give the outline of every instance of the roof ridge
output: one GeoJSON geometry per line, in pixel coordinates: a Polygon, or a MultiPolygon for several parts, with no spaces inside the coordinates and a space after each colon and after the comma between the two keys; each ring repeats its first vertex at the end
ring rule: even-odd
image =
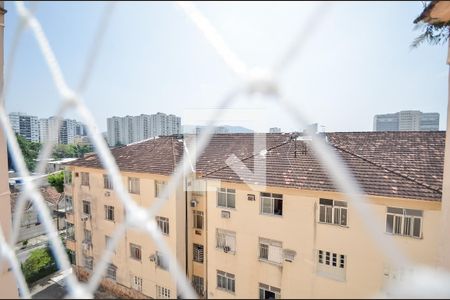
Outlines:
{"type": "MultiPolygon", "coordinates": [[[[285,141],[280,144],[274,146],[265,150],[268,152],[284,145],[292,141],[292,136],[294,135],[289,135],[289,138],[285,141]]],[[[207,173],[202,176],[203,177],[207,176],[224,169],[230,166],[226,165],[214,170],[207,173]]],[[[253,154],[240,160],[242,162],[247,160],[257,155],[257,153],[253,153],[253,154]]]]}
{"type": "Polygon", "coordinates": [[[373,161],[358,154],[354,153],[339,146],[334,143],[330,144],[337,149],[360,159],[380,168],[397,175],[408,180],[420,185],[428,189],[438,193],[442,194],[442,190],[437,188],[434,188],[428,184],[411,177],[398,171],[393,170],[380,164],[373,161]]]}

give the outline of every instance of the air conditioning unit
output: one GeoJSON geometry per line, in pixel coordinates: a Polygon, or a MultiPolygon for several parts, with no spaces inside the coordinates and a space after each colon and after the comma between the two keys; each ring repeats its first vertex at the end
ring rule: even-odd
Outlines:
{"type": "Polygon", "coordinates": [[[191,200],[191,207],[195,208],[196,206],[197,208],[198,202],[198,201],[194,199],[195,200],[191,200]]]}
{"type": "Polygon", "coordinates": [[[223,249],[224,252],[227,253],[232,249],[228,246],[224,246],[223,249]]]}
{"type": "Polygon", "coordinates": [[[294,259],[296,255],[296,251],[288,249],[283,249],[283,257],[285,261],[292,262],[294,259]]]}
{"type": "Polygon", "coordinates": [[[107,197],[111,196],[110,195],[110,192],[109,191],[105,191],[104,195],[107,197]]]}
{"type": "Polygon", "coordinates": [[[156,256],[157,255],[153,254],[149,256],[149,260],[152,262],[156,261],[156,256]]]}
{"type": "Polygon", "coordinates": [[[253,194],[248,194],[247,197],[248,197],[248,201],[255,201],[255,195],[253,194]]]}
{"type": "Polygon", "coordinates": [[[231,215],[229,211],[221,211],[221,217],[224,218],[230,218],[231,215]]]}
{"type": "Polygon", "coordinates": [[[91,217],[89,215],[83,214],[81,217],[81,221],[86,221],[91,217]]]}

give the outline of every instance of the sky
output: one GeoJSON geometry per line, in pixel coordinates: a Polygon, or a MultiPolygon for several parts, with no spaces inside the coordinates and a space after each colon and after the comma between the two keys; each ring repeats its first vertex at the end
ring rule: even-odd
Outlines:
{"type": "MultiPolygon", "coordinates": [[[[304,42],[299,52],[275,78],[280,94],[291,102],[312,122],[316,122],[324,131],[372,131],[374,114],[396,112],[402,110],[417,110],[440,113],[440,129],[445,130],[448,86],[447,46],[422,45],[412,50],[409,45],[420,32],[414,29],[413,21],[423,9],[421,2],[406,2],[335,2],[309,29],[314,31],[304,42]]],[[[106,132],[106,118],[113,116],[148,114],[160,112],[182,116],[182,124],[203,124],[219,106],[222,100],[242,83],[224,62],[189,18],[172,2],[121,2],[116,5],[82,99],[93,114],[100,130],[106,132]]],[[[229,2],[225,3],[203,2],[195,5],[210,21],[236,55],[251,68],[268,68],[280,60],[319,3],[297,2],[229,2]]],[[[37,5],[36,14],[54,51],[69,86],[75,88],[79,83],[88,53],[106,2],[42,2],[37,5]]],[[[34,36],[29,28],[23,33],[16,54],[5,106],[9,112],[18,111],[44,117],[54,115],[61,101],[34,36]]],[[[266,131],[271,127],[279,127],[284,131],[301,131],[300,124],[281,108],[276,99],[242,93],[217,124],[240,125],[258,131],[266,131]]],[[[9,55],[11,45],[19,19],[14,2],[6,2],[5,57],[9,55]]],[[[83,120],[75,111],[69,111],[65,117],[83,120]]]]}

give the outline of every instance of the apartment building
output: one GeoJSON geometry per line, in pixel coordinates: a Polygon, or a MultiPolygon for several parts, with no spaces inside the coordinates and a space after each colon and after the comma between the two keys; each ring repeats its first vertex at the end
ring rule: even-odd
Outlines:
{"type": "Polygon", "coordinates": [[[33,116],[18,112],[14,112],[9,114],[10,122],[14,132],[24,137],[26,140],[34,142],[39,142],[39,122],[37,116],[33,116]]]}
{"type": "Polygon", "coordinates": [[[157,136],[164,136],[181,133],[181,118],[171,114],[167,115],[159,112],[156,114],[149,115],[143,114],[136,116],[131,116],[119,117],[115,116],[107,119],[107,130],[108,142],[110,146],[114,146],[119,143],[122,144],[127,144],[140,141],[157,136]]]}
{"type": "Polygon", "coordinates": [[[39,119],[39,141],[42,143],[49,141],[56,143],[63,144],[74,144],[77,136],[87,136],[87,131],[85,125],[82,123],[72,119],[64,119],[60,120],[61,123],[58,131],[58,119],[54,116],[52,116],[48,118],[43,118],[39,119]]]}
{"type": "MultiPolygon", "coordinates": [[[[398,269],[387,261],[380,249],[366,229],[363,221],[344,193],[338,191],[315,157],[308,138],[297,133],[267,134],[265,149],[254,149],[255,139],[253,134],[215,134],[204,152],[193,165],[195,172],[186,178],[158,216],[157,221],[180,265],[185,271],[199,295],[206,298],[314,298],[371,297],[384,290],[387,284],[398,282],[409,269],[398,269]],[[234,153],[250,170],[254,170],[255,159],[263,158],[267,165],[263,179],[257,172],[242,178],[224,161],[234,153]]],[[[442,178],[444,154],[445,132],[359,132],[355,133],[326,133],[324,138],[350,168],[366,195],[365,200],[378,222],[377,228],[385,240],[394,242],[403,254],[416,264],[438,267],[439,229],[441,218],[442,178]]],[[[68,219],[68,226],[73,228],[74,236],[68,246],[73,252],[75,268],[80,275],[90,271],[98,260],[116,224],[124,220],[123,207],[112,189],[98,158],[94,155],[69,163],[68,172],[72,178],[66,193],[73,203],[73,217],[68,219]]],[[[123,181],[135,201],[142,206],[151,205],[177,164],[182,159],[184,143],[190,143],[192,137],[168,136],[114,149],[113,154],[122,173],[123,181]]],[[[162,270],[158,251],[152,241],[142,234],[129,230],[117,249],[103,285],[130,296],[175,297],[179,294],[167,271],[162,270]]]]}
{"type": "Polygon", "coordinates": [[[413,110],[408,110],[406,111],[402,111],[395,113],[376,115],[374,117],[373,130],[376,131],[439,131],[439,113],[422,113],[421,111],[413,110]]]}

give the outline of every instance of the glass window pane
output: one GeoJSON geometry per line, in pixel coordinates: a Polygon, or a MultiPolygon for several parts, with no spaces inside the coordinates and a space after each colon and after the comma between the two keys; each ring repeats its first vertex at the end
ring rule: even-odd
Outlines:
{"type": "Polygon", "coordinates": [[[227,194],[227,207],[231,208],[235,208],[235,194],[227,194]]]}
{"type": "Polygon", "coordinates": [[[421,236],[421,219],[419,218],[414,218],[413,231],[413,236],[416,237],[420,238],[421,236]]]}
{"type": "Polygon", "coordinates": [[[394,216],[389,214],[386,217],[386,232],[391,233],[393,233],[393,224],[394,216]]]}
{"type": "Polygon", "coordinates": [[[273,213],[272,208],[272,199],[270,198],[262,198],[262,212],[265,213],[269,214],[273,213]]]}
{"type": "Polygon", "coordinates": [[[320,204],[319,213],[319,221],[321,222],[325,222],[325,206],[321,205],[320,204]]]}
{"type": "Polygon", "coordinates": [[[347,209],[342,208],[341,211],[341,221],[340,225],[346,226],[347,224],[347,209]]]}
{"type": "Polygon", "coordinates": [[[275,199],[274,202],[274,214],[277,215],[282,215],[283,213],[283,200],[279,199],[275,199]]]}
{"type": "Polygon", "coordinates": [[[226,195],[224,193],[220,192],[218,194],[218,206],[226,207],[226,195]]]}
{"type": "Polygon", "coordinates": [[[402,217],[400,216],[395,216],[394,219],[394,233],[397,234],[401,234],[402,217]]]}

